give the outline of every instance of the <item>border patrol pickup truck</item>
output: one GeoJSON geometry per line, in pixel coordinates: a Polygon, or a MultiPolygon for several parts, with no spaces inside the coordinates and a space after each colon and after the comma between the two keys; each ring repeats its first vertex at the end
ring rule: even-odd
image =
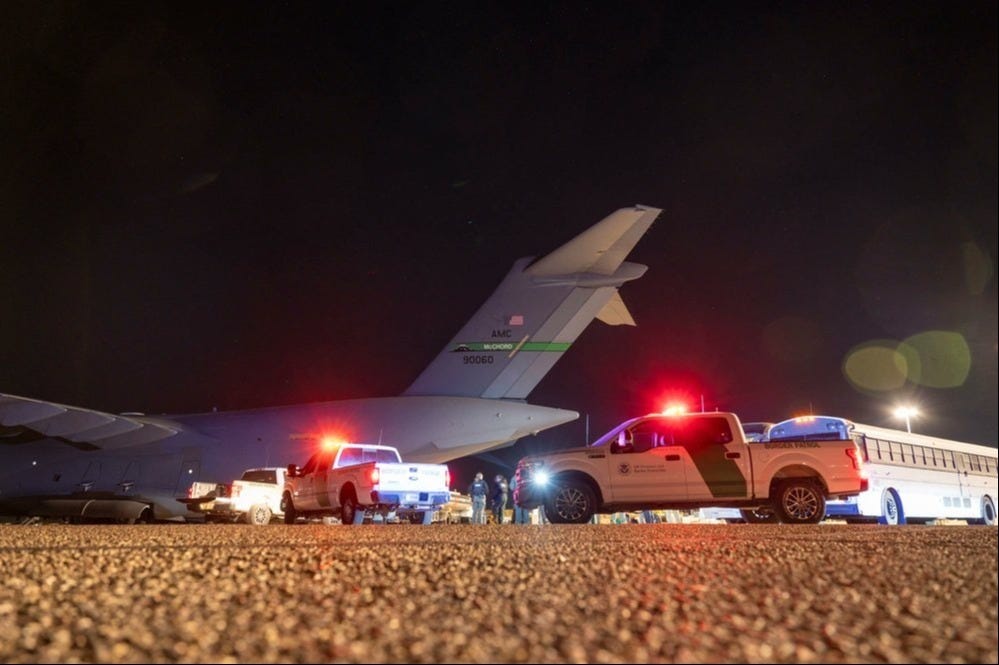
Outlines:
{"type": "Polygon", "coordinates": [[[343,525],[362,524],[366,513],[380,513],[386,518],[392,513],[426,524],[431,524],[434,511],[450,501],[448,466],[439,464],[403,463],[396,448],[388,446],[346,443],[323,448],[315,454],[300,468],[293,464],[288,465],[286,483],[281,503],[285,524],[295,524],[297,517],[322,517],[339,515],[343,525]]]}
{"type": "Polygon", "coordinates": [[[755,521],[780,521],[788,523],[818,523],[825,515],[825,499],[850,497],[867,490],[867,480],[861,468],[863,458],[854,440],[803,440],[749,443],[736,414],[713,412],[678,415],[652,414],[623,422],[590,446],[527,457],[518,462],[514,502],[528,510],[543,504],[548,520],[558,523],[587,523],[595,513],[651,509],[720,506],[740,508],[755,521]]]}

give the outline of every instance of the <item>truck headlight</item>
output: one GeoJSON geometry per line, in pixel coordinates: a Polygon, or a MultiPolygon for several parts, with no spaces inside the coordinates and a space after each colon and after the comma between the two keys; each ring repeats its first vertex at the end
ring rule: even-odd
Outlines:
{"type": "Polygon", "coordinates": [[[544,470],[540,469],[535,472],[533,477],[533,481],[535,485],[540,486],[545,486],[550,479],[549,473],[544,470]]]}

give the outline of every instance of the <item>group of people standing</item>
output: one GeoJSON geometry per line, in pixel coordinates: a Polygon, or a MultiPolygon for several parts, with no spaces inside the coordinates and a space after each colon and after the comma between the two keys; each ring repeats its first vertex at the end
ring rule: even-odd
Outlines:
{"type": "MultiPolygon", "coordinates": [[[[496,524],[503,524],[505,511],[508,503],[512,500],[512,492],[515,488],[515,479],[508,482],[504,476],[496,474],[492,488],[485,480],[482,473],[478,472],[468,489],[472,502],[472,524],[487,524],[486,514],[487,502],[492,511],[496,524]]],[[[526,512],[515,506],[514,523],[528,523],[526,512]]]]}

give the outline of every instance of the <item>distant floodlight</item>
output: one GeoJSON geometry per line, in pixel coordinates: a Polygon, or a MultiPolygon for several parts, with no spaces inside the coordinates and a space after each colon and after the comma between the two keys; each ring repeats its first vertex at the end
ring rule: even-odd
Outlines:
{"type": "Polygon", "coordinates": [[[900,406],[895,409],[894,414],[897,418],[904,419],[905,421],[907,432],[911,433],[911,418],[917,417],[919,415],[919,411],[915,407],[907,406],[900,406]]]}

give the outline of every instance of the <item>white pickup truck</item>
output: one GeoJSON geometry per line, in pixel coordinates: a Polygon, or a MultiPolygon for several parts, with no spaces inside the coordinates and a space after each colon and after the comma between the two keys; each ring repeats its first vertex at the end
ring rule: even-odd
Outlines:
{"type": "Polygon", "coordinates": [[[863,457],[853,440],[827,441],[809,440],[749,443],[736,414],[715,412],[678,415],[652,414],[623,422],[590,446],[523,458],[517,466],[514,502],[526,510],[543,504],[547,519],[560,523],[586,523],[596,513],[653,509],[722,506],[739,508],[765,522],[770,515],[786,523],[818,523],[825,515],[825,499],[851,497],[867,489],[867,480],[861,469],[863,457]]]}
{"type": "Polygon", "coordinates": [[[217,485],[213,483],[194,483],[189,491],[190,498],[185,502],[193,504],[195,510],[205,514],[207,520],[216,521],[234,521],[241,520],[254,525],[268,524],[274,517],[282,517],[281,500],[285,485],[286,468],[282,467],[250,468],[244,471],[240,479],[234,481],[229,485],[217,485]]]}
{"type": "Polygon", "coordinates": [[[403,463],[396,448],[387,446],[346,443],[325,448],[314,454],[301,469],[292,463],[288,466],[285,490],[282,494],[281,506],[286,524],[294,524],[298,517],[322,517],[339,515],[343,524],[361,524],[367,513],[379,513],[387,518],[391,513],[430,525],[434,511],[451,500],[449,488],[450,478],[447,466],[439,464],[403,463]]]}
{"type": "Polygon", "coordinates": [[[234,481],[231,485],[229,507],[234,513],[248,523],[257,525],[268,524],[273,517],[282,517],[281,499],[286,483],[286,468],[268,467],[264,468],[247,469],[239,480],[234,481]]]}

